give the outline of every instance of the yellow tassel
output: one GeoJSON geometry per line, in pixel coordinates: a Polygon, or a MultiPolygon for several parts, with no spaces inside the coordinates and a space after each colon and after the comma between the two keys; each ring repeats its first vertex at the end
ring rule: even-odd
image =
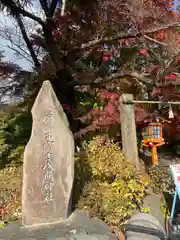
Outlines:
{"type": "Polygon", "coordinates": [[[174,117],[173,111],[171,105],[169,105],[169,119],[175,118],[174,117]]]}

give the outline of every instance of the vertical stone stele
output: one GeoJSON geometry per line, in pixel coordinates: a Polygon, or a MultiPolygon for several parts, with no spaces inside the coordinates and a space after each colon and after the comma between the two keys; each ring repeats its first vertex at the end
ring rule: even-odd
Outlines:
{"type": "Polygon", "coordinates": [[[24,155],[23,170],[22,204],[22,225],[27,226],[42,224],[46,224],[64,220],[69,216],[71,207],[71,194],[74,177],[74,141],[73,136],[69,128],[69,123],[61,105],[58,100],[52,87],[50,81],[44,81],[36,99],[31,112],[33,120],[31,137],[25,149],[24,155]]]}

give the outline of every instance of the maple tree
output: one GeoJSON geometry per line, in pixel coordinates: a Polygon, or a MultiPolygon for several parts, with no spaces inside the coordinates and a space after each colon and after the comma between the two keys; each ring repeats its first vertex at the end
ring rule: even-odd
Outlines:
{"type": "MultiPolygon", "coordinates": [[[[77,91],[86,92],[91,92],[94,100],[102,103],[95,108],[90,110],[87,116],[79,118],[81,121],[89,119],[93,123],[82,131],[85,132],[90,130],[108,126],[119,122],[118,99],[120,94],[124,92],[130,92],[142,99],[147,93],[149,99],[156,98],[164,100],[169,99],[179,99],[179,93],[177,87],[179,84],[179,34],[178,25],[180,21],[178,12],[169,10],[172,1],[150,0],[152,1],[119,1],[115,0],[111,1],[88,1],[85,3],[81,1],[67,1],[64,15],[58,1],[54,0],[50,2],[43,0],[39,1],[43,14],[42,18],[27,10],[26,6],[31,1],[0,0],[1,5],[6,8],[15,19],[21,30],[22,35],[33,61],[40,80],[47,79],[51,80],[57,94],[69,118],[70,124],[77,118],[77,111],[76,96],[77,91]],[[23,20],[24,16],[36,22],[39,26],[36,33],[28,36],[23,20]],[[40,61],[34,49],[41,48],[44,58],[40,61]],[[167,93],[170,88],[171,85],[171,91],[167,93]]],[[[148,113],[143,106],[136,106],[136,117],[137,121],[141,121],[148,113]]]]}

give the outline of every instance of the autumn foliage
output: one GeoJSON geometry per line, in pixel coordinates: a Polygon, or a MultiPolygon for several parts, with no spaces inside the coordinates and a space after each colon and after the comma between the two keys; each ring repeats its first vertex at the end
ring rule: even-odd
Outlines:
{"type": "MultiPolygon", "coordinates": [[[[179,27],[180,17],[179,12],[171,9],[173,2],[168,0],[164,1],[159,0],[129,1],[131,0],[122,1],[114,0],[112,1],[104,0],[82,2],[76,1],[66,3],[65,15],[61,15],[61,10],[58,6],[56,1],[52,0],[50,6],[47,5],[47,1],[39,1],[45,17],[44,19],[27,13],[22,4],[12,8],[12,0],[6,1],[1,1],[4,5],[11,10],[11,14],[15,16],[21,29],[23,23],[21,20],[26,16],[37,23],[36,32],[26,39],[24,34],[22,33],[35,65],[36,70],[39,75],[39,83],[44,79],[50,79],[54,85],[55,90],[69,117],[70,122],[73,126],[72,119],[77,119],[86,123],[86,128],[81,131],[83,133],[97,129],[106,128],[114,124],[119,123],[119,96],[123,93],[132,93],[136,99],[162,100],[178,100],[180,97],[178,88],[179,82],[179,64],[180,60],[179,45],[180,34],[179,27]],[[84,113],[78,114],[78,110],[81,100],[73,98],[76,91],[83,92],[85,88],[92,96],[94,100],[90,107],[84,109],[84,113]],[[42,62],[39,61],[35,49],[43,55],[42,62]]],[[[135,106],[136,122],[140,122],[152,112],[144,106],[135,106]]],[[[162,108],[159,114],[165,115],[162,108]]],[[[178,115],[178,109],[175,109],[176,114],[178,115]]],[[[82,135],[78,132],[75,136],[82,135]]]]}

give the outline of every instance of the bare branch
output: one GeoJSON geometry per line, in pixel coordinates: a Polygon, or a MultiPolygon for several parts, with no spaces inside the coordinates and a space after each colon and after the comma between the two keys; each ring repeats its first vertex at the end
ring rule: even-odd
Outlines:
{"type": "Polygon", "coordinates": [[[175,54],[174,55],[174,56],[167,61],[169,62],[167,62],[165,67],[163,71],[166,72],[167,70],[168,69],[169,69],[174,62],[179,56],[180,58],[180,50],[175,54]]]}
{"type": "Polygon", "coordinates": [[[1,0],[2,5],[6,7],[10,12],[13,17],[18,16],[18,14],[22,14],[25,17],[27,17],[37,22],[41,25],[42,25],[43,27],[44,23],[41,18],[40,18],[33,14],[27,11],[20,6],[17,5],[14,0],[1,0]]]}
{"type": "Polygon", "coordinates": [[[44,26],[44,23],[42,19],[27,11],[18,7],[18,12],[24,16],[25,17],[27,17],[37,22],[42,26],[44,26]]]}
{"type": "Polygon", "coordinates": [[[150,41],[158,44],[166,47],[167,46],[169,45],[166,43],[161,42],[146,35],[144,35],[144,39],[145,38],[150,41]]]}
{"type": "Polygon", "coordinates": [[[38,59],[36,55],[32,45],[28,37],[23,23],[21,19],[20,15],[16,17],[17,22],[20,28],[22,35],[23,38],[29,51],[35,66],[37,69],[42,65],[40,64],[38,59]]]}
{"type": "Polygon", "coordinates": [[[47,0],[39,0],[40,3],[42,8],[43,9],[46,16],[48,16],[49,9],[47,0]]]}
{"type": "MultiPolygon", "coordinates": [[[[21,56],[21,59],[25,58],[26,60],[27,61],[32,64],[34,63],[29,59],[29,57],[30,55],[21,48],[20,49],[23,53],[24,51],[24,54],[22,53],[12,46],[8,46],[8,48],[14,51],[17,55],[21,56]]],[[[14,44],[17,48],[19,46],[17,46],[14,44]]]]}
{"type": "Polygon", "coordinates": [[[13,24],[12,29],[14,31],[11,31],[5,24],[4,26],[1,30],[0,28],[0,35],[1,37],[11,43],[8,45],[7,46],[8,48],[14,51],[17,56],[21,56],[22,60],[24,58],[32,64],[33,64],[31,56],[28,51],[26,45],[23,43],[21,43],[22,39],[19,34],[20,29],[19,28],[17,25],[13,24]],[[18,41],[15,40],[18,38],[18,41]]]}
{"type": "Polygon", "coordinates": [[[168,72],[174,63],[177,58],[180,57],[180,50],[175,54],[173,55],[175,56],[171,56],[173,57],[169,59],[166,63],[162,70],[158,72],[158,76],[161,76],[159,75],[164,76],[168,73],[168,72]]]}

